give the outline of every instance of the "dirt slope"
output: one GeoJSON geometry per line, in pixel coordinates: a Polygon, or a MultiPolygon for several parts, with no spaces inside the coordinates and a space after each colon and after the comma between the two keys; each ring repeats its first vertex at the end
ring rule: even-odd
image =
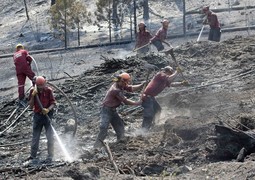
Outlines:
{"type": "MultiPolygon", "coordinates": [[[[10,58],[0,59],[0,66],[1,81],[0,118],[0,179],[127,179],[254,179],[254,153],[248,154],[243,163],[235,162],[235,157],[224,161],[213,154],[217,144],[209,138],[215,135],[214,126],[222,123],[227,126],[235,127],[243,116],[247,115],[251,117],[251,123],[254,124],[254,77],[255,37],[239,36],[243,34],[247,35],[247,32],[223,33],[223,41],[219,43],[208,42],[205,35],[199,43],[195,42],[196,38],[185,37],[171,40],[175,48],[174,53],[183,71],[185,78],[190,82],[190,86],[167,89],[157,97],[163,109],[160,120],[150,132],[144,132],[140,129],[142,120],[142,107],[121,106],[119,110],[125,122],[127,141],[117,144],[114,132],[110,127],[107,139],[114,159],[119,169],[119,173],[115,175],[115,171],[105,151],[94,151],[92,147],[98,131],[100,103],[111,83],[111,75],[118,70],[122,69],[130,73],[133,78],[133,83],[137,84],[144,80],[148,72],[144,68],[144,64],[149,63],[161,68],[169,64],[176,67],[171,57],[158,53],[152,53],[142,58],[135,57],[131,51],[134,45],[116,46],[59,53],[48,53],[33,55],[38,63],[40,73],[46,75],[50,82],[58,86],[68,96],[75,108],[78,118],[78,128],[75,138],[70,137],[73,131],[67,132],[66,123],[69,118],[75,117],[65,97],[55,88],[55,93],[58,103],[53,123],[73,161],[68,162],[57,142],[55,146],[56,155],[53,164],[44,164],[30,165],[24,164],[24,160],[29,156],[32,124],[32,111],[26,111],[19,119],[18,116],[24,110],[20,108],[11,120],[6,121],[16,107],[16,85],[14,68],[10,58]]],[[[64,44],[58,40],[49,40],[45,42],[36,42],[35,36],[29,36],[31,28],[35,28],[38,20],[43,20],[47,13],[47,7],[50,1],[29,1],[29,6],[33,7],[32,15],[32,25],[27,24],[24,9],[20,8],[23,2],[16,2],[5,1],[0,6],[2,8],[0,26],[3,32],[0,37],[2,43],[0,47],[1,53],[11,52],[14,45],[18,42],[23,42],[31,48],[58,47],[64,44]],[[25,38],[17,37],[21,31],[25,33],[25,38]]],[[[178,27],[179,22],[182,18],[180,4],[175,2],[162,1],[162,3],[152,2],[152,31],[158,27],[158,22],[162,17],[158,16],[157,9],[162,9],[163,17],[169,17],[169,11],[173,12],[170,18],[174,28],[178,27]]],[[[242,18],[241,12],[220,14],[221,22],[230,27],[235,26],[242,18]]],[[[50,30],[44,21],[37,29],[41,32],[37,37],[48,37],[50,30]]],[[[211,2],[209,1],[187,1],[187,9],[192,9],[211,2]]],[[[39,156],[42,161],[47,155],[45,139],[41,139],[39,156]]],[[[212,7],[223,8],[227,6],[227,1],[221,4],[213,0],[212,7]]],[[[193,30],[199,31],[200,26],[195,19],[187,19],[196,25],[193,30]]],[[[139,92],[126,95],[133,99],[139,99],[139,92]]],[[[182,77],[178,76],[176,81],[182,81],[182,77]]],[[[157,71],[152,71],[150,77],[157,71]]],[[[240,1],[242,6],[246,2],[240,1]]]]}
{"type": "MultiPolygon", "coordinates": [[[[214,125],[220,121],[235,126],[240,119],[240,114],[248,114],[254,117],[254,65],[253,60],[255,47],[253,43],[255,38],[236,37],[220,43],[205,42],[193,43],[186,43],[175,50],[175,55],[183,70],[184,75],[191,85],[187,87],[170,88],[161,94],[158,99],[163,108],[163,112],[160,120],[150,132],[146,133],[140,130],[142,117],[140,107],[121,107],[119,110],[126,124],[127,139],[125,143],[116,144],[114,132],[110,129],[107,139],[115,161],[120,170],[120,175],[114,175],[114,170],[105,151],[96,152],[91,149],[98,131],[99,117],[99,105],[107,89],[110,85],[111,75],[118,70],[122,69],[130,73],[133,77],[133,84],[143,81],[147,72],[144,68],[145,61],[160,68],[169,64],[176,66],[170,57],[153,53],[143,58],[130,57],[126,59],[121,59],[104,57],[104,63],[89,70],[77,77],[73,77],[58,85],[69,97],[77,110],[78,118],[78,128],[75,140],[70,141],[70,137],[64,130],[67,119],[74,117],[64,97],[56,90],[57,99],[59,103],[54,122],[54,126],[60,134],[68,150],[72,155],[74,162],[63,164],[65,158],[56,144],[57,155],[53,165],[46,165],[24,167],[22,163],[29,154],[29,143],[24,142],[31,140],[31,113],[27,111],[16,126],[1,134],[1,166],[0,171],[2,176],[10,179],[16,177],[67,179],[107,179],[111,177],[115,179],[155,179],[159,178],[172,179],[201,179],[212,178],[233,179],[254,178],[253,169],[253,154],[247,156],[244,163],[238,163],[231,160],[224,162],[216,158],[210,158],[208,149],[214,150],[216,144],[207,138],[214,135],[214,125]],[[4,167],[4,164],[17,169],[12,172],[4,167]],[[10,143],[23,143],[15,146],[10,143]]],[[[15,108],[14,102],[1,103],[1,124],[3,124],[13,108],[15,108]]],[[[40,159],[44,158],[46,153],[45,142],[41,141],[40,159]]],[[[138,93],[126,94],[133,99],[140,98],[138,93]]],[[[183,80],[179,76],[176,81],[183,80]]],[[[2,132],[6,126],[1,126],[2,132]]],[[[150,72],[152,76],[155,72],[150,72]]]]}

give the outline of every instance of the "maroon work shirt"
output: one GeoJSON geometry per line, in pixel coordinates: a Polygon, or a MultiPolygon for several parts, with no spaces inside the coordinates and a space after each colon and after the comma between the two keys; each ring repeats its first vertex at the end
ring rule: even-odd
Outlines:
{"type": "MultiPolygon", "coordinates": [[[[50,107],[50,105],[55,104],[56,104],[56,101],[54,96],[53,95],[53,90],[49,87],[45,86],[42,92],[38,92],[38,95],[43,107],[46,108],[50,107]]],[[[34,105],[34,109],[33,107],[34,112],[38,113],[41,112],[41,109],[35,97],[34,105]]],[[[29,95],[30,99],[33,91],[33,90],[32,88],[30,91],[30,97],[29,95]]]]}
{"type": "Polygon", "coordinates": [[[157,31],[157,32],[153,38],[150,40],[153,41],[160,40],[161,41],[165,40],[167,36],[167,29],[166,29],[162,27],[157,31]]]}
{"type": "Polygon", "coordinates": [[[212,12],[213,13],[210,13],[207,15],[208,23],[211,29],[212,28],[213,29],[220,28],[220,23],[219,22],[216,14],[212,12]]]}
{"type": "Polygon", "coordinates": [[[14,53],[13,58],[16,69],[16,71],[17,73],[22,72],[26,69],[29,68],[30,68],[30,63],[31,65],[32,58],[29,56],[28,51],[22,49],[14,53]]]}
{"type": "Polygon", "coordinates": [[[174,78],[170,79],[168,75],[163,72],[158,72],[153,78],[147,86],[144,91],[144,93],[145,95],[156,96],[163,91],[166,87],[170,87],[170,83],[171,85],[172,81],[174,78]]]}
{"type": "Polygon", "coordinates": [[[134,91],[132,90],[132,86],[129,86],[125,87],[122,89],[118,87],[117,88],[117,83],[114,83],[107,92],[102,104],[104,106],[108,107],[115,108],[121,105],[121,103],[127,98],[124,95],[124,90],[130,92],[134,91]]]}
{"type": "Polygon", "coordinates": [[[145,45],[149,43],[151,38],[152,38],[152,36],[149,31],[145,30],[147,31],[142,31],[138,32],[137,37],[136,49],[137,48],[138,48],[145,45]]]}

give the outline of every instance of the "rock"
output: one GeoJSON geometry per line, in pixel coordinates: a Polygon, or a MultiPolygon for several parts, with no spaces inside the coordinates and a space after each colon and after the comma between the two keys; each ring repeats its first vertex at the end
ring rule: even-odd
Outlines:
{"type": "Polygon", "coordinates": [[[68,119],[65,127],[65,132],[68,132],[76,130],[75,129],[75,120],[73,119],[68,119]]]}

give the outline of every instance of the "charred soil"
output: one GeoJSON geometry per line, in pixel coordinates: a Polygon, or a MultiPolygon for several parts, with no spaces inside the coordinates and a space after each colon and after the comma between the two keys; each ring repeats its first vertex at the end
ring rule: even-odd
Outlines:
{"type": "MultiPolygon", "coordinates": [[[[163,91],[157,98],[163,109],[160,119],[149,132],[144,132],[140,129],[142,120],[142,107],[123,106],[118,109],[124,120],[127,137],[124,142],[116,143],[114,131],[110,127],[107,139],[114,161],[118,168],[118,173],[114,168],[113,163],[110,161],[106,150],[95,151],[92,147],[98,131],[100,103],[111,83],[112,75],[120,69],[132,74],[133,84],[138,84],[146,79],[146,74],[150,73],[150,78],[161,68],[169,64],[176,68],[176,65],[169,55],[151,53],[143,57],[130,56],[125,59],[110,58],[102,56],[103,63],[77,76],[66,78],[63,83],[55,84],[68,96],[75,108],[78,118],[78,127],[74,139],[72,135],[73,129],[66,128],[68,119],[73,118],[73,113],[64,96],[55,89],[55,93],[58,103],[53,124],[74,161],[66,162],[62,151],[56,142],[56,156],[52,164],[46,164],[28,165],[24,164],[25,160],[29,155],[32,123],[32,111],[26,111],[20,118],[16,117],[23,109],[19,109],[14,117],[7,122],[8,118],[16,107],[15,100],[0,103],[1,108],[0,115],[1,119],[0,172],[1,179],[36,179],[167,179],[201,179],[212,178],[233,179],[254,178],[254,151],[245,157],[244,162],[235,162],[237,154],[224,159],[224,151],[219,151],[219,146],[211,137],[216,136],[215,125],[223,125],[230,128],[237,128],[244,131],[240,126],[240,122],[246,125],[251,131],[254,127],[254,59],[255,53],[254,37],[247,38],[239,36],[219,43],[208,42],[190,43],[184,44],[175,49],[174,53],[185,77],[190,82],[189,86],[176,88],[172,87],[163,91]],[[154,66],[156,70],[148,72],[145,67],[148,63],[154,66]]],[[[46,154],[46,142],[42,138],[40,148],[39,157],[43,159],[46,154]]],[[[242,147],[236,146],[225,146],[229,152],[239,152],[242,147]]],[[[139,93],[130,93],[128,97],[136,100],[140,97],[139,93]]],[[[176,81],[182,81],[183,77],[178,76],[176,81]]]]}

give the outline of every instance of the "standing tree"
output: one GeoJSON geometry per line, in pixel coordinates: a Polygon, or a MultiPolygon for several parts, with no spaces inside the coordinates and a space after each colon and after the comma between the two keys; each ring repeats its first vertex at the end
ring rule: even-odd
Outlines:
{"type": "Polygon", "coordinates": [[[51,0],[51,6],[55,4],[55,0],[51,0]]]}
{"type": "Polygon", "coordinates": [[[132,1],[133,0],[97,0],[96,4],[97,8],[97,11],[95,11],[95,15],[97,19],[98,20],[94,23],[97,24],[100,28],[99,23],[99,22],[104,21],[108,22],[109,26],[110,38],[110,42],[111,40],[111,26],[113,23],[115,31],[117,31],[119,26],[121,29],[123,24],[124,18],[124,16],[128,14],[126,13],[131,11],[127,8],[131,7],[129,6],[132,1]]]}
{"type": "Polygon", "coordinates": [[[24,0],[25,9],[27,18],[28,21],[29,19],[29,18],[27,6],[26,0],[24,0]]]}
{"type": "Polygon", "coordinates": [[[143,0],[143,18],[145,21],[149,20],[149,7],[148,0],[143,0]]]}
{"type": "Polygon", "coordinates": [[[54,5],[52,5],[50,10],[51,16],[51,24],[54,30],[62,34],[65,34],[65,37],[69,37],[64,33],[66,33],[70,31],[70,29],[74,29],[77,28],[78,30],[78,45],[80,45],[80,36],[79,31],[80,33],[80,27],[81,23],[85,23],[86,22],[91,23],[90,17],[90,13],[88,12],[86,8],[80,1],[76,0],[56,0],[54,5]]]}

